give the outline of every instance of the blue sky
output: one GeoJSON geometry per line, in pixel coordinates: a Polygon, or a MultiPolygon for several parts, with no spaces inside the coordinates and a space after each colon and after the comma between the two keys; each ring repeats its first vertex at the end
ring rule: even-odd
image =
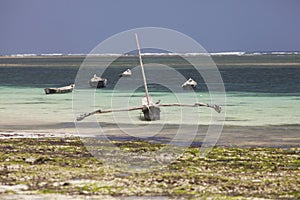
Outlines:
{"type": "Polygon", "coordinates": [[[182,1],[153,0],[149,1],[135,0],[130,1],[116,0],[101,1],[97,0],[16,0],[0,0],[0,55],[23,53],[88,53],[100,42],[114,34],[133,28],[151,26],[169,28],[179,31],[191,37],[197,41],[209,52],[233,51],[300,51],[300,1],[296,0],[213,0],[202,1],[198,0],[182,1]]]}

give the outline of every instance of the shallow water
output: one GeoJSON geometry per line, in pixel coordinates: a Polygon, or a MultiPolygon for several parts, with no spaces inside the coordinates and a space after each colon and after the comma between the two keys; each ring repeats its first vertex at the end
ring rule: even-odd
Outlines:
{"type": "MultiPolygon", "coordinates": [[[[67,123],[72,123],[75,119],[72,108],[73,93],[57,95],[45,95],[43,89],[52,86],[61,86],[73,83],[78,69],[83,59],[79,58],[66,57],[57,59],[28,58],[23,60],[19,58],[0,59],[0,97],[0,129],[8,129],[17,125],[35,125],[37,129],[47,124],[55,124],[63,126],[67,123]],[[4,66],[6,62],[13,66],[4,66]]],[[[227,66],[218,65],[225,85],[226,93],[226,105],[221,105],[226,113],[225,125],[246,126],[289,125],[299,124],[300,111],[300,66],[282,66],[275,67],[254,65],[248,66],[230,66],[227,62],[227,66]]],[[[95,95],[95,105],[88,105],[89,112],[96,108],[108,109],[112,107],[112,96],[114,87],[119,79],[117,75],[125,69],[138,63],[136,58],[130,58],[117,62],[105,71],[104,75],[109,79],[108,88],[96,90],[95,95]]],[[[183,112],[187,112],[185,123],[209,125],[212,111],[205,108],[185,108],[183,112]]],[[[193,76],[194,70],[176,57],[150,57],[150,61],[163,60],[163,64],[168,64],[186,77],[193,76]]],[[[161,103],[169,103],[177,101],[176,97],[166,89],[158,85],[150,85],[149,89],[154,102],[161,99],[161,103]]],[[[162,108],[162,120],[154,123],[178,124],[181,120],[181,108],[171,107],[173,108],[162,108]]],[[[210,103],[210,97],[203,79],[195,74],[193,78],[200,84],[195,91],[197,101],[210,103]]],[[[135,106],[140,105],[140,100],[143,95],[143,91],[139,89],[130,98],[129,106],[135,106]]],[[[115,123],[113,114],[97,115],[97,120],[104,124],[115,123]]],[[[143,124],[139,119],[141,111],[134,111],[130,113],[130,123],[143,124]]],[[[194,93],[185,92],[182,97],[188,102],[193,103],[194,93]]],[[[131,94],[120,91],[114,94],[114,99],[121,99],[131,94]]],[[[218,62],[225,63],[229,60],[234,63],[234,58],[224,56],[217,58],[218,62]]],[[[247,58],[246,62],[254,61],[261,57],[252,56],[247,58]]],[[[128,118],[124,117],[120,122],[128,124],[128,118]]],[[[290,60],[294,62],[293,57],[289,59],[283,56],[283,62],[290,60]]],[[[237,57],[242,64],[241,57],[237,57]]],[[[269,57],[266,61],[272,61],[269,57]]]]}

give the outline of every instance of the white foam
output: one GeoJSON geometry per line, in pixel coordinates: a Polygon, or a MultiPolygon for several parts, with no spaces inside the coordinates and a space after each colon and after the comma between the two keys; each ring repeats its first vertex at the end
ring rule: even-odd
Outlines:
{"type": "Polygon", "coordinates": [[[247,52],[219,52],[215,53],[210,53],[210,55],[222,55],[220,56],[229,55],[233,55],[240,56],[245,54],[247,52]]]}
{"type": "Polygon", "coordinates": [[[87,54],[87,56],[91,56],[104,57],[116,57],[125,56],[122,54],[110,53],[106,53],[104,54],[87,54]]]}
{"type": "Polygon", "coordinates": [[[9,56],[14,57],[26,57],[33,56],[37,56],[37,54],[13,54],[9,56]]]}
{"type": "Polygon", "coordinates": [[[63,56],[65,54],[59,53],[54,53],[50,54],[39,54],[42,56],[63,56]]]}
{"type": "Polygon", "coordinates": [[[41,133],[33,132],[10,132],[2,131],[4,132],[0,132],[0,139],[11,138],[36,138],[53,137],[70,137],[74,136],[74,134],[68,133],[56,133],[40,132],[41,133]]]}
{"type": "Polygon", "coordinates": [[[299,54],[300,52],[271,52],[271,54],[276,55],[288,55],[299,54]]]}
{"type": "Polygon", "coordinates": [[[143,53],[140,55],[145,56],[193,56],[206,55],[210,55],[210,53],[202,52],[204,53],[143,53]]]}
{"type": "Polygon", "coordinates": [[[249,56],[254,55],[254,56],[257,55],[265,55],[267,53],[255,52],[253,53],[247,53],[244,55],[251,55],[249,56]]]}
{"type": "Polygon", "coordinates": [[[249,56],[254,55],[296,55],[300,54],[300,52],[287,52],[275,51],[273,52],[253,52],[249,53],[251,52],[244,54],[247,55],[251,55],[249,56]]]}
{"type": "MultiPolygon", "coordinates": [[[[285,52],[285,51],[264,52],[238,52],[240,51],[234,52],[235,51],[231,52],[210,52],[212,53],[204,52],[200,52],[194,53],[196,52],[180,53],[172,53],[174,52],[168,53],[142,53],[142,56],[243,56],[243,55],[247,56],[270,55],[296,55],[300,54],[300,52],[294,51],[295,52],[289,51],[285,52]]],[[[130,56],[136,56],[136,54],[119,54],[115,53],[93,54],[86,54],[82,53],[72,54],[53,53],[49,54],[18,54],[6,55],[4,56],[19,57],[42,56],[86,56],[107,57],[111,57],[130,56]]]]}

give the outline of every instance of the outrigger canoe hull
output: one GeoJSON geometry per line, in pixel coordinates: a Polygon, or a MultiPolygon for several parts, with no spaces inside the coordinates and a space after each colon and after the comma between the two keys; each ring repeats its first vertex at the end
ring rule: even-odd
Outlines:
{"type": "Polygon", "coordinates": [[[74,88],[74,84],[68,86],[57,88],[45,88],[44,90],[46,95],[47,94],[59,94],[72,92],[74,88]]]}
{"type": "Polygon", "coordinates": [[[160,113],[161,111],[159,107],[155,106],[151,106],[149,107],[144,107],[142,110],[142,111],[144,115],[144,119],[147,121],[151,121],[160,120],[160,113]]]}

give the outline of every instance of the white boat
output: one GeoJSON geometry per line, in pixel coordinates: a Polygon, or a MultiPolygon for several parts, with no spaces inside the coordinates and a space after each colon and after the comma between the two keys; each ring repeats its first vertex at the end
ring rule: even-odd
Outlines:
{"type": "Polygon", "coordinates": [[[93,78],[90,79],[89,84],[91,87],[102,88],[106,87],[107,81],[107,79],[106,78],[98,77],[95,73],[93,77],[93,78]]]}
{"type": "Polygon", "coordinates": [[[119,77],[128,77],[132,75],[132,73],[130,69],[128,69],[123,72],[124,73],[119,74],[119,77]]]}
{"type": "Polygon", "coordinates": [[[186,82],[182,84],[182,88],[195,88],[197,86],[197,82],[195,81],[191,78],[189,78],[186,82]]]}
{"type": "Polygon", "coordinates": [[[44,90],[46,95],[47,94],[59,94],[72,92],[75,86],[74,84],[70,84],[72,85],[62,87],[54,88],[45,88],[44,90]]]}

